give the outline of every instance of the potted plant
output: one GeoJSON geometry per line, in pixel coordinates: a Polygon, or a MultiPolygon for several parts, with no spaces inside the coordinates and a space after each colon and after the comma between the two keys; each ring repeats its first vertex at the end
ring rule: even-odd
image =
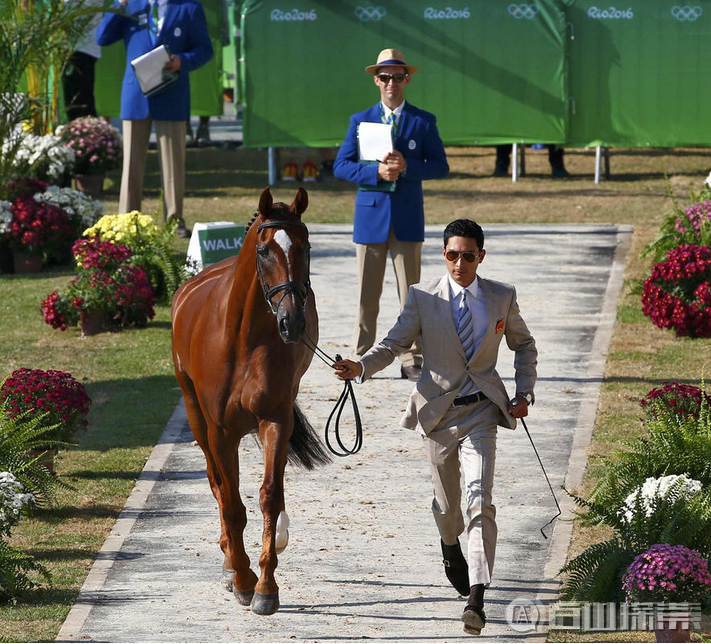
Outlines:
{"type": "Polygon", "coordinates": [[[120,162],[122,146],[119,131],[109,123],[97,117],[85,116],[74,120],[57,130],[65,146],[73,151],[75,155],[74,179],[77,189],[98,198],[102,192],[104,175],[107,171],[117,168],[120,162]]]}
{"type": "MultiPolygon", "coordinates": [[[[681,545],[655,544],[635,558],[628,568],[622,582],[628,601],[664,603],[699,603],[702,597],[711,590],[711,574],[708,569],[708,560],[698,552],[681,545]]],[[[665,615],[663,611],[658,613],[655,625],[655,634],[658,642],[690,642],[690,626],[688,613],[682,620],[679,613],[665,615]]]]}
{"type": "Polygon", "coordinates": [[[61,256],[74,235],[67,213],[59,207],[43,202],[39,202],[31,197],[19,197],[11,203],[8,216],[6,202],[0,205],[2,212],[0,225],[9,247],[13,252],[15,273],[35,272],[40,271],[46,257],[61,256]]]}
{"type": "Polygon", "coordinates": [[[143,327],[154,317],[155,294],[143,268],[130,263],[132,252],[127,246],[101,241],[98,237],[76,240],[72,250],[77,264],[77,276],[72,279],[64,292],[52,292],[42,303],[42,309],[46,323],[61,330],[81,323],[83,335],[91,335],[107,330],[119,330],[124,327],[143,327]]]}
{"type": "Polygon", "coordinates": [[[75,159],[75,154],[72,148],[65,146],[61,138],[55,135],[46,135],[42,136],[26,133],[22,133],[19,137],[12,162],[14,176],[29,177],[59,185],[67,185],[69,178],[74,171],[75,159]]]}
{"type": "Polygon", "coordinates": [[[640,402],[648,418],[657,418],[660,413],[660,408],[670,411],[677,416],[685,418],[698,418],[701,410],[703,399],[707,405],[711,402],[711,397],[698,387],[674,381],[663,381],[662,386],[651,389],[640,402]]]}
{"type": "Polygon", "coordinates": [[[177,222],[174,218],[166,221],[164,230],[158,227],[151,216],[135,211],[116,215],[105,215],[90,228],[84,231],[84,237],[99,236],[102,240],[116,242],[128,246],[132,252],[131,262],[143,266],[158,298],[168,302],[176,290],[187,277],[184,262],[173,257],[171,246],[177,227],[177,222]]]}
{"type": "Polygon", "coordinates": [[[10,418],[26,417],[31,418],[46,414],[46,422],[56,427],[54,431],[50,432],[45,438],[64,442],[69,441],[75,432],[88,426],[86,418],[91,400],[82,384],[68,373],[56,370],[46,370],[21,368],[14,371],[0,386],[0,401],[6,405],[6,412],[10,418]]]}
{"type": "Polygon", "coordinates": [[[711,337],[711,250],[708,246],[682,245],[669,251],[665,260],[654,265],[650,276],[644,281],[642,297],[643,312],[657,327],[674,329],[677,336],[686,336],[698,338],[711,337]]]}

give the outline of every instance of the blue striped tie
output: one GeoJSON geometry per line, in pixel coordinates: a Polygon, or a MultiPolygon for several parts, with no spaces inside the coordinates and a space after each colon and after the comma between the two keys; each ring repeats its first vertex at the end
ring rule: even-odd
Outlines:
{"type": "MultiPolygon", "coordinates": [[[[459,309],[459,317],[457,325],[458,334],[468,361],[470,360],[474,352],[474,330],[472,316],[467,301],[467,289],[462,290],[462,297],[459,309]]],[[[459,396],[463,396],[473,392],[475,388],[474,382],[467,376],[466,381],[459,392],[459,396]]]]}

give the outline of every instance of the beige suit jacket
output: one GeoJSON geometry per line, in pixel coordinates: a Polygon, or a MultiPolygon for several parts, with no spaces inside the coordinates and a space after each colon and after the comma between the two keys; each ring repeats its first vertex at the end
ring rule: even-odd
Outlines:
{"type": "Polygon", "coordinates": [[[382,342],[368,351],[362,358],[364,380],[386,367],[400,354],[408,350],[416,338],[420,336],[423,359],[422,374],[411,395],[400,425],[412,429],[421,429],[426,435],[434,430],[457,396],[468,374],[483,393],[500,408],[500,426],[514,429],[517,421],[507,411],[510,398],[496,369],[500,341],[505,336],[508,347],[515,353],[514,362],[516,387],[515,393],[533,393],[536,377],[537,353],[534,340],[520,314],[514,287],[504,283],[478,277],[481,292],[486,302],[488,314],[488,329],[471,359],[467,361],[454,321],[451,307],[448,275],[430,282],[411,286],[405,306],[396,323],[382,342]]]}

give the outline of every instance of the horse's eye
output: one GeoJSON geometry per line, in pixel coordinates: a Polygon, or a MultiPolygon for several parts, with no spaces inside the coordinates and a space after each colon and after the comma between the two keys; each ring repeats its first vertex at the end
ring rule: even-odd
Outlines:
{"type": "Polygon", "coordinates": [[[268,246],[264,245],[266,246],[261,246],[257,247],[257,252],[261,257],[265,257],[268,256],[269,252],[268,246]]]}

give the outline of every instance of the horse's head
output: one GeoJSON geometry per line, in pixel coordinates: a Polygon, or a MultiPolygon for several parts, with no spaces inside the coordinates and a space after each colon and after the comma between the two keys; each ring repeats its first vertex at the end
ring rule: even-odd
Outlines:
{"type": "Polygon", "coordinates": [[[310,260],[310,247],[307,228],[301,221],[301,216],[308,206],[308,194],[300,187],[292,204],[274,203],[268,186],[261,194],[258,210],[261,216],[258,221],[256,249],[256,260],[257,270],[267,303],[276,317],[278,330],[284,342],[297,342],[304,334],[306,323],[304,311],[310,288],[309,268],[310,260]]]}

